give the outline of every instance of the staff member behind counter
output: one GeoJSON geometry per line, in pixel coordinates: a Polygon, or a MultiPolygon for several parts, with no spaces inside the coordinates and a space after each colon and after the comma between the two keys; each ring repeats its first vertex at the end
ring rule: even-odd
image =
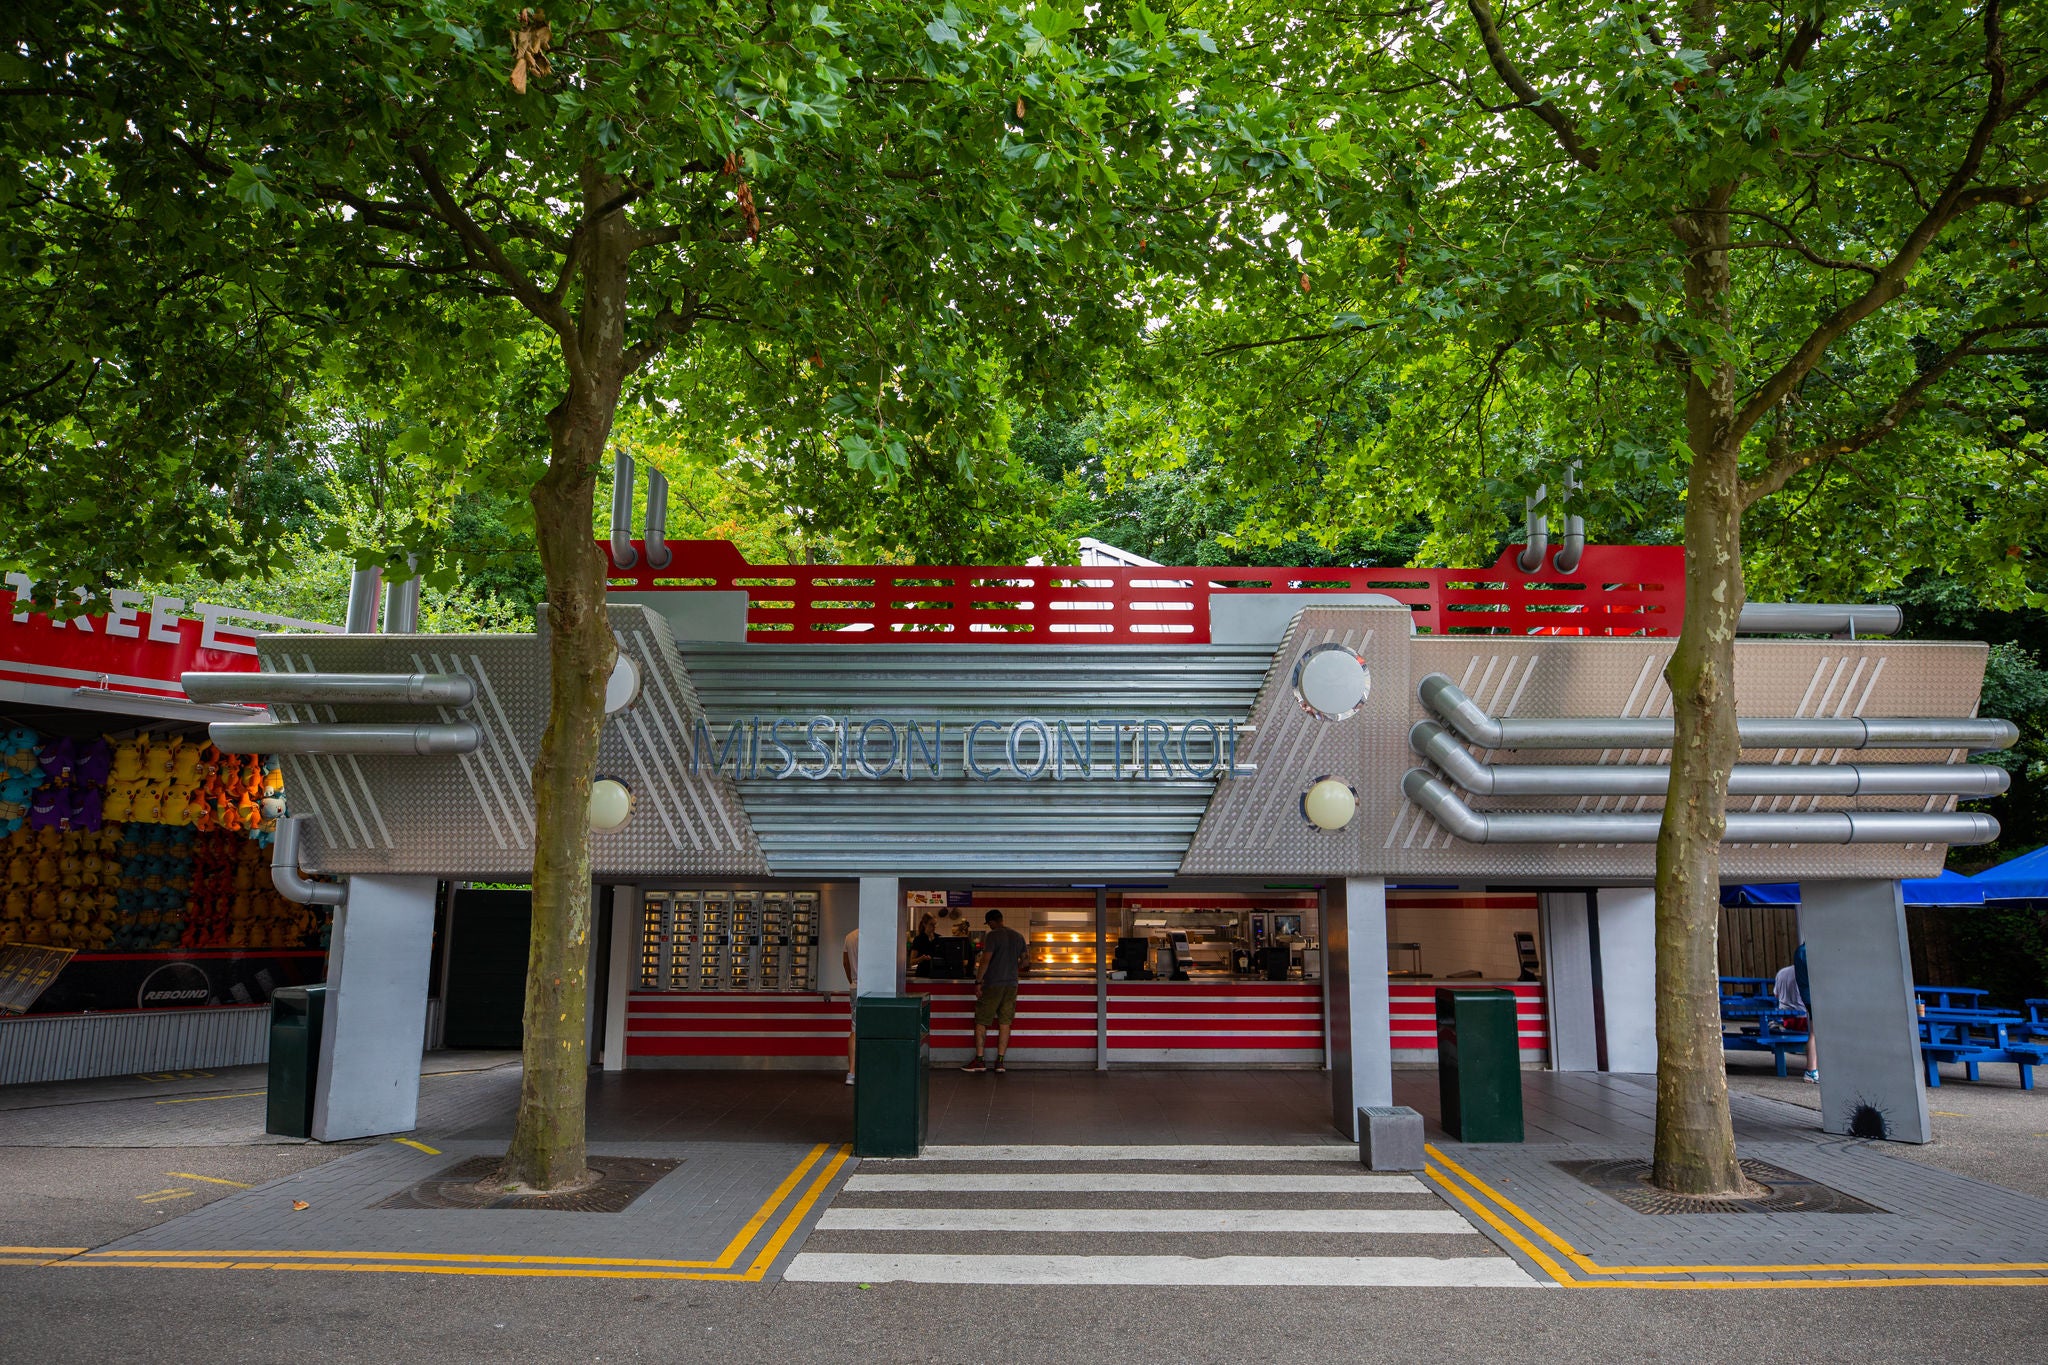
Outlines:
{"type": "Polygon", "coordinates": [[[916,931],[908,941],[908,965],[915,974],[926,977],[933,975],[935,968],[934,960],[940,948],[941,940],[937,930],[936,917],[929,912],[920,917],[916,931]]]}
{"type": "Polygon", "coordinates": [[[933,914],[921,915],[917,931],[908,942],[908,965],[915,976],[930,979],[961,979],[969,976],[974,947],[967,923],[963,918],[955,922],[953,935],[944,934],[933,914]]]}

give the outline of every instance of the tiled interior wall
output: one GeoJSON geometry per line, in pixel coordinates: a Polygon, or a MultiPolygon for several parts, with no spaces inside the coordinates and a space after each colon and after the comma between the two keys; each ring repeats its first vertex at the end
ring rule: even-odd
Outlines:
{"type": "MultiPolygon", "coordinates": [[[[1388,942],[1413,942],[1421,944],[1420,970],[1440,979],[1458,971],[1479,970],[1488,980],[1516,980],[1520,970],[1513,936],[1516,931],[1538,933],[1538,915],[1536,909],[1425,907],[1390,905],[1388,913],[1388,942]]],[[[1410,954],[1390,953],[1391,966],[1406,968],[1410,954]]]]}

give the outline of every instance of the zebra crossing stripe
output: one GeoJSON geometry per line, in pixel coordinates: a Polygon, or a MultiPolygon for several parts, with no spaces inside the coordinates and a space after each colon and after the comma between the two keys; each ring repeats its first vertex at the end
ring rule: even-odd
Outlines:
{"type": "Polygon", "coordinates": [[[902,1281],[928,1284],[1162,1286],[1544,1287],[1509,1257],[1430,1258],[1426,1257],[1256,1256],[960,1255],[802,1252],[793,1259],[783,1277],[790,1282],[875,1283],[902,1281]]]}
{"type": "Polygon", "coordinates": [[[1323,1144],[1267,1145],[945,1145],[925,1147],[919,1161],[1034,1162],[1143,1161],[1174,1162],[1283,1162],[1328,1161],[1355,1165],[1360,1161],[1356,1144],[1329,1143],[1323,1144]]]}
{"type": "Polygon", "coordinates": [[[1241,1174],[1196,1174],[1105,1172],[1041,1172],[946,1173],[861,1171],[848,1179],[845,1188],[848,1192],[956,1192],[989,1193],[1086,1192],[1285,1194],[1421,1194],[1430,1192],[1415,1178],[1399,1175],[1241,1174]]]}
{"type": "Polygon", "coordinates": [[[1299,1233],[1477,1235],[1476,1230],[1456,1211],[1409,1209],[1163,1209],[929,1208],[853,1207],[828,1209],[815,1225],[821,1231],[1172,1233],[1299,1233]]]}

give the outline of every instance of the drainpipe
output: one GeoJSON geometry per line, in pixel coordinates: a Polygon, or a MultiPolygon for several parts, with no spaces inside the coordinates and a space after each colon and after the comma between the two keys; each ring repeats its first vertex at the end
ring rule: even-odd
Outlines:
{"type": "Polygon", "coordinates": [[[190,699],[265,705],[276,703],[373,704],[429,705],[458,707],[469,704],[475,697],[475,681],[466,675],[438,673],[388,674],[360,673],[306,674],[189,672],[181,675],[181,685],[190,699]]]}
{"type": "Polygon", "coordinates": [[[672,554],[667,545],[666,526],[668,491],[668,480],[663,472],[650,464],[646,507],[645,530],[643,538],[649,566],[658,571],[667,569],[672,560],[672,554]]]}
{"type": "Polygon", "coordinates": [[[383,632],[387,634],[413,634],[418,632],[420,611],[421,579],[416,569],[416,557],[407,555],[408,578],[387,584],[383,632]]]}
{"type": "Polygon", "coordinates": [[[300,904],[340,906],[347,901],[347,888],[344,883],[316,882],[306,878],[299,869],[299,855],[304,817],[284,817],[277,820],[273,845],[272,878],[274,887],[286,900],[300,904]]]}
{"type": "Polygon", "coordinates": [[[1895,635],[1903,628],[1903,612],[1898,606],[1862,604],[1745,603],[1738,619],[1737,632],[1747,634],[1801,634],[1847,636],[1852,639],[1875,635],[1895,635]]]}
{"type": "Polygon", "coordinates": [[[334,724],[282,724],[262,722],[217,722],[209,725],[210,740],[225,754],[320,754],[431,756],[472,753],[480,744],[480,731],[473,723],[403,724],[348,723],[334,724]]]}
{"type": "MultiPolygon", "coordinates": [[[[1562,546],[1552,564],[1560,574],[1570,574],[1577,571],[1585,549],[1584,519],[1574,511],[1566,516],[1562,546]]],[[[1568,508],[1576,506],[1575,495],[1584,487],[1577,476],[1580,465],[1575,461],[1568,467],[1565,475],[1563,501],[1568,508]]]]}

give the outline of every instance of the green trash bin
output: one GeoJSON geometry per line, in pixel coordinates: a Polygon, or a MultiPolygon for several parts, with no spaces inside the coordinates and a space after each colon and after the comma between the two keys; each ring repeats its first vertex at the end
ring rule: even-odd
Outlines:
{"type": "Polygon", "coordinates": [[[917,1157],[921,1152],[927,1130],[930,1008],[929,997],[872,997],[856,997],[855,1154],[860,1157],[917,1157]]]}
{"type": "Polygon", "coordinates": [[[294,1137],[310,1137],[324,1015],[325,985],[280,988],[272,992],[265,1132],[294,1137]]]}
{"type": "Polygon", "coordinates": [[[1470,1143],[1523,1142],[1524,1136],[1516,998],[1513,992],[1496,988],[1439,988],[1435,990],[1441,1118],[1442,1127],[1454,1139],[1470,1143]]]}

